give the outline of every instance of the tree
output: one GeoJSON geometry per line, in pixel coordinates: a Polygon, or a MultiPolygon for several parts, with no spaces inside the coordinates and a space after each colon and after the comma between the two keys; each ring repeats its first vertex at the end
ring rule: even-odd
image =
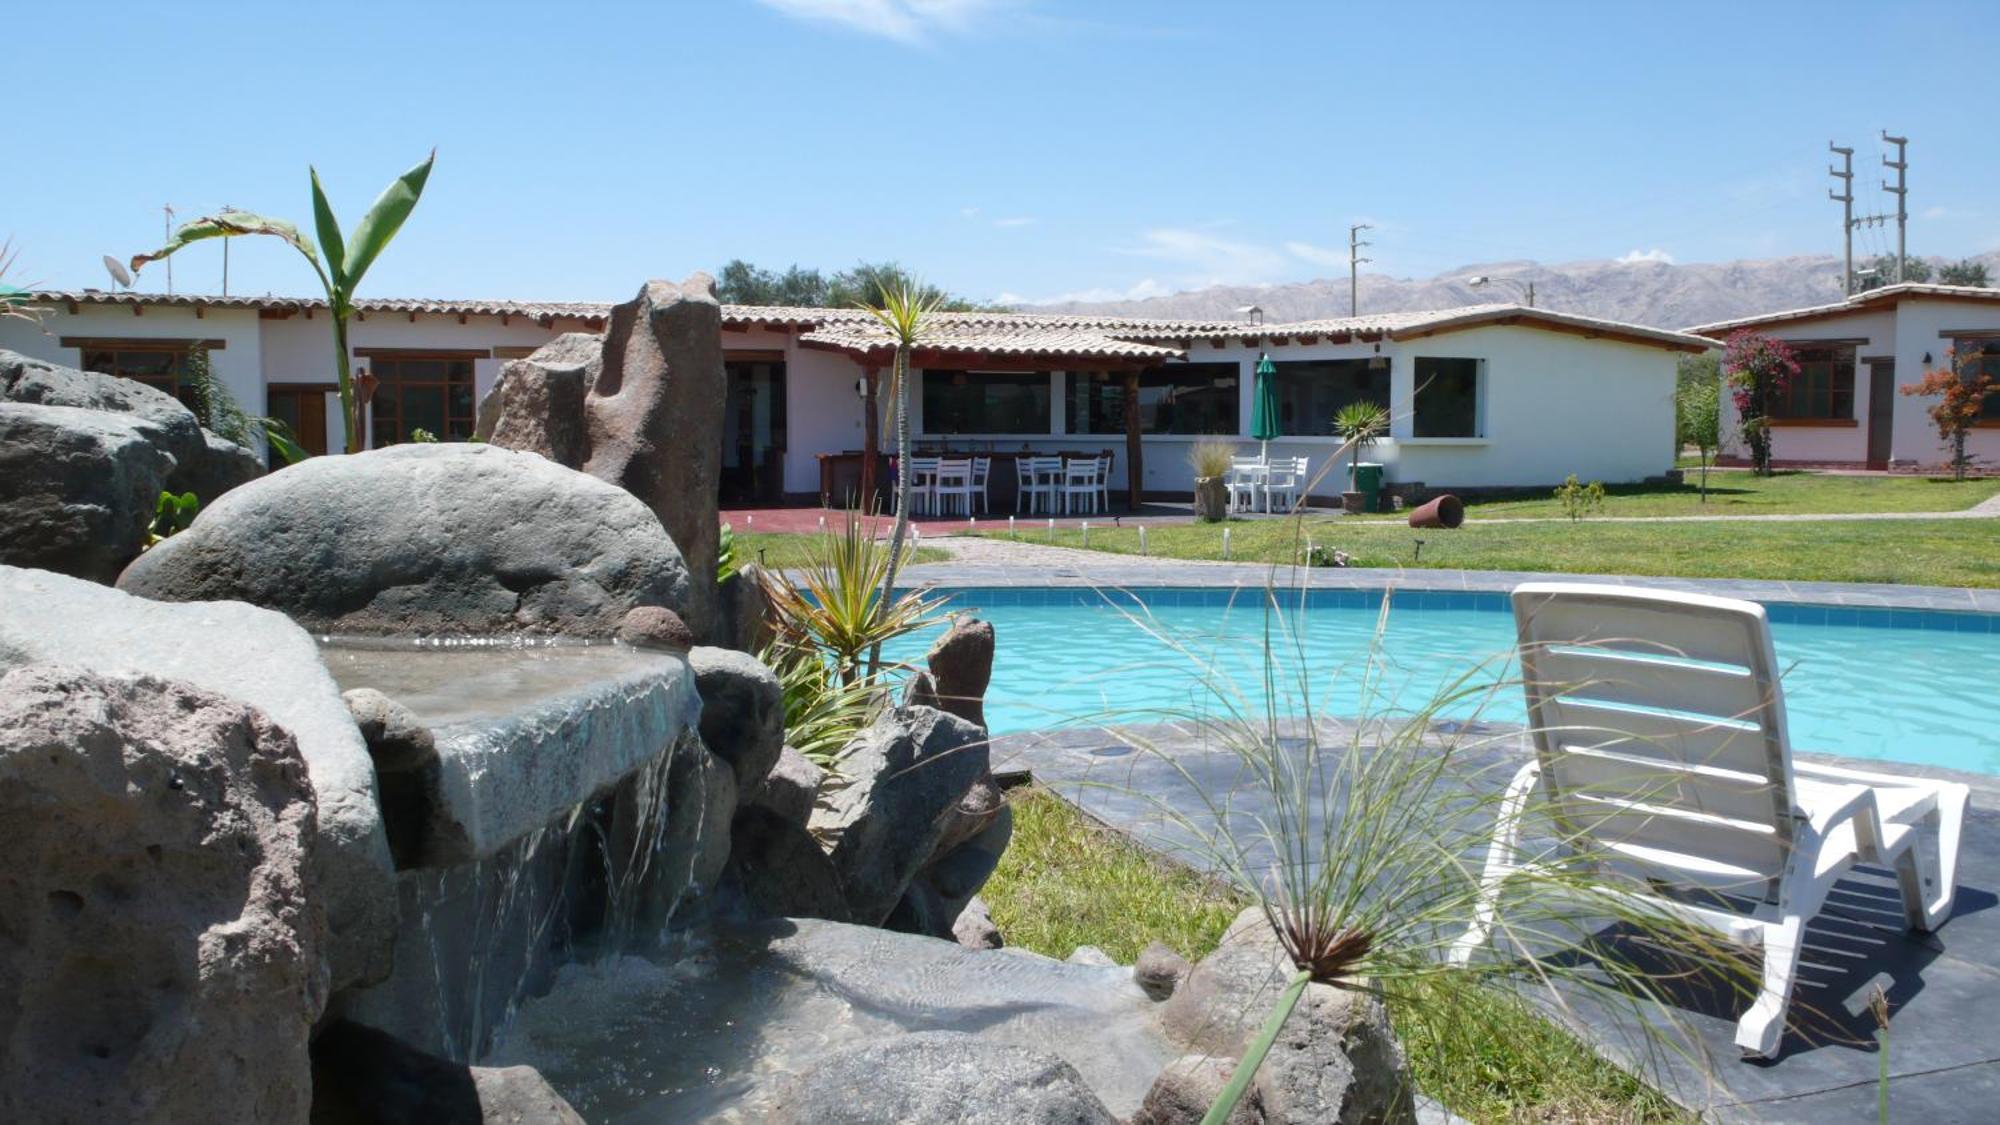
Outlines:
{"type": "MultiPolygon", "coordinates": [[[[1897,283],[1897,260],[1894,255],[1884,254],[1875,257],[1858,268],[1855,283],[1857,292],[1864,292],[1897,283]]],[[[1932,267],[1924,258],[1911,256],[1905,259],[1902,281],[1909,283],[1926,283],[1932,279],[1932,267]]]]}
{"type": "Polygon", "coordinates": [[[291,223],[243,211],[227,210],[183,224],[160,250],[131,258],[131,268],[136,274],[146,263],[164,258],[197,241],[251,235],[279,237],[299,251],[313,267],[326,292],[336,355],[336,378],[341,401],[345,452],[360,452],[359,402],[354,392],[348,344],[348,322],[353,313],[353,298],[361,278],[398,232],[420,199],[435,159],[435,151],[386,187],[345,242],[314,168],[308,167],[318,249],[291,223]]]}
{"type": "Polygon", "coordinates": [[[1980,422],[1988,394],[2000,393],[1993,375],[1987,368],[1988,357],[1978,350],[1960,356],[1956,348],[1946,351],[1946,362],[1944,367],[1927,372],[1919,382],[1902,386],[1899,393],[1908,396],[1935,396],[1939,399],[1926,410],[1936,426],[1938,434],[1951,450],[1954,479],[1963,482],[1972,459],[1966,452],[1967,434],[1980,422]]]}
{"type": "MultiPolygon", "coordinates": [[[[882,292],[880,305],[860,305],[889,332],[895,344],[890,391],[895,413],[898,466],[895,494],[895,518],[888,561],[879,601],[886,606],[892,598],[894,584],[902,559],[902,547],[909,528],[911,491],[910,476],[911,453],[909,357],[928,319],[943,304],[943,295],[933,288],[915,283],[904,277],[882,292]]],[[[871,658],[871,667],[879,658],[879,650],[871,658]]]]}
{"type": "Polygon", "coordinates": [[[1683,361],[1676,397],[1677,441],[1680,447],[1693,446],[1698,450],[1701,501],[1705,504],[1707,473],[1715,451],[1720,446],[1720,380],[1716,357],[1711,354],[1689,358],[1696,362],[1683,361]]]}
{"type": "Polygon", "coordinates": [[[1333,431],[1353,450],[1350,468],[1349,491],[1358,490],[1358,464],[1363,447],[1372,444],[1387,428],[1390,420],[1388,410],[1376,403],[1363,400],[1350,403],[1337,412],[1333,422],[1333,431]]]}
{"type": "Polygon", "coordinates": [[[718,298],[726,304],[839,308],[865,307],[871,309],[884,309],[890,292],[904,292],[921,301],[935,301],[937,311],[1005,311],[1003,306],[983,305],[919,281],[897,262],[861,263],[827,277],[818,270],[793,265],[781,274],[760,268],[742,259],[733,259],[720,269],[717,285],[718,298]]]}
{"type": "Polygon", "coordinates": [[[1730,387],[1741,434],[1750,451],[1754,472],[1767,477],[1771,472],[1770,416],[1800,369],[1790,347],[1780,340],[1740,329],[1729,336],[1721,363],[1722,374],[1730,387]]]}
{"type": "Polygon", "coordinates": [[[1991,288],[1987,268],[1984,264],[1970,259],[1963,260],[1941,267],[1936,277],[1940,284],[1984,288],[1991,288]]]}

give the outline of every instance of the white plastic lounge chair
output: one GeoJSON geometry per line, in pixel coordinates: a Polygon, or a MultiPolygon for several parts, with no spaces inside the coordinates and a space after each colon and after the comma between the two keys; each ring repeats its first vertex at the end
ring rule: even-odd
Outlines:
{"type": "Polygon", "coordinates": [[[1858,861],[1894,871],[1910,928],[1928,932],[1951,915],[1967,785],[1793,762],[1778,668],[1765,613],[1756,603],[1702,595],[1575,583],[1527,583],[1512,592],[1536,760],[1518,773],[1503,800],[1474,923],[1451,951],[1462,962],[1489,940],[1501,885],[1530,862],[1521,846],[1520,817],[1529,800],[1544,801],[1557,831],[1591,862],[1644,878],[1650,886],[1709,890],[1700,905],[1635,889],[1633,901],[1762,950],[1762,988],[1738,1023],[1736,1042],[1747,1054],[1774,1058],[1780,1047],[1806,923],[1819,912],[1838,877],[1858,861]]]}

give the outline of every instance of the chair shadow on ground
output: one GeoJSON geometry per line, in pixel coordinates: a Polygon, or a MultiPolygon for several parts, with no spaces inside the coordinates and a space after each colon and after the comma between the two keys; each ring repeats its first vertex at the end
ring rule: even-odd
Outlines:
{"type": "MultiPolygon", "coordinates": [[[[1949,950],[1953,922],[2000,905],[1994,891],[1959,885],[1951,918],[1934,933],[1907,931],[1896,881],[1887,870],[1858,866],[1835,885],[1821,914],[1809,922],[1784,1036],[1776,1059],[1748,1061],[1765,1068],[1833,1046],[1875,1054],[1877,1021],[1869,1003],[1878,985],[1886,1000],[1893,1044],[1898,1018],[1925,990],[1924,970],[1949,950]]],[[[1623,965],[1639,979],[1593,973],[1617,992],[1643,1003],[1648,989],[1671,1009],[1668,1018],[1696,1029],[1709,1053],[1717,1059],[1738,1057],[1731,1038],[1760,978],[1762,959],[1754,949],[1723,961],[1684,956],[1625,922],[1598,931],[1586,946],[1556,961],[1588,971],[1593,964],[1623,965]]],[[[1616,1019],[1630,1008],[1595,1006],[1603,1018],[1616,1019]]],[[[2000,1004],[2000,987],[1992,999],[2000,1004]]]]}

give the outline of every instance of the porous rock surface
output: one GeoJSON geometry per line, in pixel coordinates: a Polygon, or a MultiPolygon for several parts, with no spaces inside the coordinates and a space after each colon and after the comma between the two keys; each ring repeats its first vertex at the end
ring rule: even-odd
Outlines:
{"type": "Polygon", "coordinates": [[[539,457],[483,444],[408,444],[354,455],[310,459],[232,492],[203,510],[191,527],[138,558],[118,580],[122,590],[169,601],[239,600],[280,610],[310,629],[339,633],[374,634],[556,633],[609,637],[632,608],[645,604],[683,610],[693,589],[686,563],[649,509],[621,490],[539,457]]]}
{"type": "Polygon", "coordinates": [[[836,1053],[804,1071],[781,1094],[767,1121],[775,1125],[876,1125],[883,1122],[924,1122],[972,1125],[1111,1125],[1115,1120],[1071,1064],[1053,1054],[989,1041],[965,1032],[931,1030],[858,1045],[836,1053]]]}
{"type": "Polygon", "coordinates": [[[785,746],[761,784],[747,796],[745,804],[766,808],[785,821],[802,826],[809,822],[819,791],[827,776],[827,772],[793,747],[785,746]]]}
{"type": "Polygon", "coordinates": [[[681,612],[698,636],[716,636],[720,620],[716,582],[720,445],[726,387],[722,362],[720,311],[709,276],[697,272],[682,282],[648,281],[633,299],[614,307],[604,336],[569,334],[507,367],[481,407],[477,432],[494,446],[537,452],[627,490],[651,508],[678,546],[694,576],[681,612]]]}
{"type": "Polygon", "coordinates": [[[51,570],[107,584],[143,549],[157,500],[174,463],[129,416],[74,407],[0,402],[0,562],[51,570]]]}
{"type": "Polygon", "coordinates": [[[336,1021],[315,1038],[312,1052],[313,1084],[312,1125],[376,1125],[387,1122],[420,1122],[426,1125],[583,1125],[584,1119],[531,1066],[483,1067],[454,1062],[417,1049],[384,1032],[347,1021],[336,1021]]]}
{"type": "Polygon", "coordinates": [[[689,651],[688,658],[702,702],[700,733],[709,749],[730,764],[742,791],[749,792],[761,785],[779,759],[784,747],[784,705],[782,688],[774,672],[755,657],[734,649],[700,646],[689,651]]]}
{"type": "Polygon", "coordinates": [[[331,930],[327,948],[335,990],[388,972],[395,922],[392,865],[378,801],[374,767],[360,733],[311,636],[281,614],[238,603],[171,604],[135,598],[105,586],[49,572],[0,566],[0,671],[30,663],[64,663],[108,674],[146,674],[185,682],[253,706],[293,735],[308,769],[317,804],[316,880],[331,930]]]}
{"type": "Polygon", "coordinates": [[[325,922],[312,881],[316,814],[306,765],[292,736],[253,707],[185,683],[142,677],[112,677],[59,665],[34,665],[0,676],[0,934],[0,1119],[16,1121],[304,1122],[310,1102],[308,1034],[326,1001],[325,922]]]}
{"type": "Polygon", "coordinates": [[[814,832],[837,838],[830,854],[857,922],[880,925],[897,906],[913,878],[929,862],[952,826],[959,802],[989,770],[989,753],[983,729],[947,713],[924,706],[888,710],[849,747],[842,761],[848,784],[811,818],[814,832]]]}

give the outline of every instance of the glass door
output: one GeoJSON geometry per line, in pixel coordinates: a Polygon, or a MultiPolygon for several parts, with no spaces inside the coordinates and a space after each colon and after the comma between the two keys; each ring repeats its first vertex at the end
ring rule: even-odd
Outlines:
{"type": "Polygon", "coordinates": [[[720,499],[725,504],[777,504],[783,501],[786,434],[785,364],[781,353],[761,354],[733,353],[725,358],[726,392],[721,454],[720,499]]]}

